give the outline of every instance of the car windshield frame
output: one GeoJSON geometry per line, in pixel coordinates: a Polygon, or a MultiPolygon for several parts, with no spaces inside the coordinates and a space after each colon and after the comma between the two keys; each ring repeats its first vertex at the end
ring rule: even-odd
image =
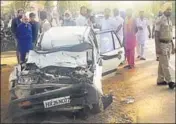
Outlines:
{"type": "Polygon", "coordinates": [[[41,46],[40,45],[42,41],[43,37],[45,33],[41,34],[40,38],[39,39],[38,45],[34,51],[40,54],[45,54],[54,52],[63,51],[76,52],[80,52],[85,51],[91,49],[93,49],[94,44],[93,46],[94,43],[95,45],[95,47],[98,48],[97,41],[95,35],[95,31],[94,33],[93,29],[90,29],[86,37],[84,36],[86,31],[87,31],[88,27],[88,25],[85,30],[84,35],[80,36],[81,35],[77,35],[77,36],[82,38],[80,43],[79,44],[71,45],[66,45],[57,47],[50,49],[41,49],[41,46]]]}

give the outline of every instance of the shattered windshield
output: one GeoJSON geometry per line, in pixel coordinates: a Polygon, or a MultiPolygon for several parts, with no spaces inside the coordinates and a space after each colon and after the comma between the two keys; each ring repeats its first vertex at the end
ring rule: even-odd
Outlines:
{"type": "Polygon", "coordinates": [[[76,29],[72,28],[61,28],[63,29],[57,28],[52,28],[52,29],[45,33],[43,36],[40,45],[41,43],[41,49],[44,50],[48,50],[66,47],[72,47],[78,45],[80,45],[84,43],[90,43],[89,39],[88,38],[88,32],[90,31],[85,28],[76,28],[76,29]],[[80,30],[75,30],[78,29],[80,30]]]}

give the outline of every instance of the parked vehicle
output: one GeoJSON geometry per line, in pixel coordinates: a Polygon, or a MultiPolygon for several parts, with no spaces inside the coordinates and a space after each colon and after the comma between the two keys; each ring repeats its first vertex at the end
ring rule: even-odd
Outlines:
{"type": "Polygon", "coordinates": [[[53,27],[49,30],[40,36],[35,50],[31,50],[26,58],[26,63],[19,65],[15,66],[13,71],[10,76],[9,82],[10,82],[9,88],[11,96],[9,108],[10,113],[13,118],[27,114],[35,112],[50,111],[79,111],[87,107],[88,108],[95,113],[98,113],[104,110],[105,106],[102,100],[104,96],[102,89],[102,85],[101,80],[105,78],[111,74],[116,72],[116,70],[120,63],[124,61],[124,49],[120,43],[121,43],[113,30],[104,31],[102,32],[98,31],[94,31],[89,27],[81,27],[76,26],[72,27],[53,27]],[[109,51],[101,51],[100,49],[101,43],[100,39],[112,42],[114,50],[109,51]]]}

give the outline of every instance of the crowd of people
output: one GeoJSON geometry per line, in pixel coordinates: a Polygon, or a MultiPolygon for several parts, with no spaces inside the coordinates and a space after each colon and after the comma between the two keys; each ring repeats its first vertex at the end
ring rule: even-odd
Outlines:
{"type": "MultiPolygon", "coordinates": [[[[158,73],[158,77],[157,84],[160,85],[164,85],[169,84],[169,88],[173,88],[175,85],[172,80],[169,68],[169,63],[170,51],[171,49],[173,53],[174,48],[171,35],[172,31],[172,27],[171,20],[169,20],[171,9],[167,8],[163,13],[159,12],[158,18],[156,19],[151,32],[150,26],[143,10],[139,11],[139,15],[136,19],[133,15],[132,9],[127,9],[125,18],[121,16],[118,9],[113,9],[113,16],[111,16],[111,11],[108,7],[104,11],[104,17],[99,24],[96,23],[95,18],[91,13],[91,11],[87,7],[83,6],[80,9],[80,13],[78,17],[74,20],[70,11],[69,10],[65,11],[64,16],[62,19],[62,26],[89,26],[93,28],[98,28],[101,30],[106,30],[111,29],[115,30],[119,38],[125,49],[125,56],[128,64],[124,68],[131,69],[135,67],[135,50],[137,47],[137,58],[141,60],[146,60],[145,55],[145,45],[147,40],[152,37],[155,38],[156,50],[157,61],[159,61],[158,73]]],[[[35,13],[30,13],[28,18],[21,8],[17,13],[18,13],[17,17],[13,19],[11,27],[14,38],[17,44],[17,57],[19,63],[25,62],[25,57],[28,52],[34,47],[37,41],[38,35],[45,32],[51,28],[52,24],[48,21],[47,17],[47,13],[45,11],[41,11],[39,17],[41,21],[40,23],[35,20],[35,13]]]]}

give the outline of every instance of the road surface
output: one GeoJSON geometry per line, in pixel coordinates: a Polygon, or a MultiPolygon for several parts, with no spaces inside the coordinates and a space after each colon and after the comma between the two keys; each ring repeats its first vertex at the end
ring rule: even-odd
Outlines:
{"type": "MultiPolygon", "coordinates": [[[[116,99],[105,111],[97,115],[90,115],[87,120],[76,119],[76,120],[66,118],[59,113],[50,113],[42,117],[35,117],[37,118],[32,117],[28,122],[37,122],[38,120],[41,122],[52,122],[50,123],[59,122],[65,122],[85,123],[83,122],[91,123],[95,122],[100,123],[115,123],[113,122],[122,123],[128,122],[139,123],[175,123],[175,90],[171,90],[166,86],[156,86],[157,72],[158,62],[156,61],[155,52],[154,40],[148,40],[145,50],[147,61],[141,61],[136,59],[136,68],[131,70],[127,70],[120,67],[118,70],[116,75],[111,78],[107,79],[103,81],[103,89],[105,93],[112,91],[116,99]],[[132,99],[129,101],[129,96],[132,99]],[[127,102],[132,102],[128,104],[127,102]]],[[[8,80],[9,74],[13,66],[16,62],[15,53],[13,52],[7,52],[2,54],[1,59],[1,64],[7,64],[7,66],[2,67],[1,74],[1,122],[9,122],[9,120],[4,118],[6,113],[7,107],[9,100],[8,101],[9,96],[8,89],[8,80]]],[[[175,55],[172,55],[170,64],[172,69],[172,75],[175,76],[175,55]]],[[[175,77],[172,78],[175,79],[175,77]]]]}

